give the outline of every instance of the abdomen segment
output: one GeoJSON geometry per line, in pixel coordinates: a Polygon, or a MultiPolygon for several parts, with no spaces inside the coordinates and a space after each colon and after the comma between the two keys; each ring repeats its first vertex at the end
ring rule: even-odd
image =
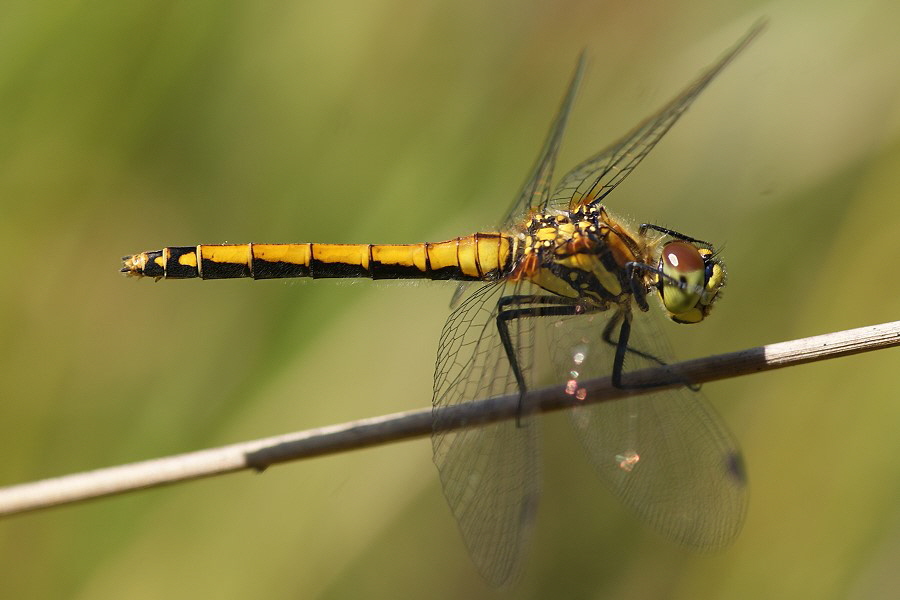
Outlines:
{"type": "Polygon", "coordinates": [[[301,277],[324,278],[343,278],[366,277],[375,279],[489,280],[510,272],[514,244],[509,236],[496,233],[477,233],[472,235],[436,243],[392,245],[366,244],[320,244],[316,243],[286,244],[205,245],[182,247],[168,247],[161,250],[144,252],[124,258],[123,272],[129,275],[176,279],[189,278],[215,279],[250,277],[257,279],[301,277]]]}

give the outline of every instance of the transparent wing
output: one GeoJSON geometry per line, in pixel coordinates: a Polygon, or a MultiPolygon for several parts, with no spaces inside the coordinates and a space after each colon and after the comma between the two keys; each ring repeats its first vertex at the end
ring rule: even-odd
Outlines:
{"type": "MultiPolygon", "coordinates": [[[[546,205],[549,194],[556,159],[568,118],[583,75],[586,61],[584,51],[579,58],[563,101],[555,117],[538,158],[529,176],[501,221],[498,230],[510,232],[517,229],[519,225],[525,222],[527,214],[532,208],[546,205]]],[[[456,289],[450,303],[451,308],[456,308],[470,287],[467,282],[461,282],[456,289]]]]}
{"type": "MultiPolygon", "coordinates": [[[[570,414],[572,424],[598,476],[623,503],[635,511],[639,517],[665,536],[681,544],[702,549],[710,549],[728,545],[741,530],[747,503],[747,487],[740,450],[725,425],[700,393],[684,387],[613,401],[576,407],[570,414]]],[[[579,393],[578,380],[609,374],[615,348],[601,339],[603,320],[610,316],[601,313],[557,319],[551,330],[554,363],[574,395],[579,393]]],[[[670,352],[650,313],[634,314],[628,347],[670,364],[670,352]]],[[[658,365],[635,352],[628,352],[626,360],[626,372],[658,365]]]]}
{"type": "MultiPolygon", "coordinates": [[[[439,471],[444,493],[456,520],[472,559],[486,580],[496,586],[512,583],[519,575],[523,550],[530,535],[539,492],[539,468],[536,444],[537,424],[534,419],[504,421],[470,429],[441,432],[441,409],[498,395],[518,393],[518,387],[498,335],[496,321],[498,301],[502,296],[518,293],[524,285],[499,282],[476,288],[451,314],[443,329],[439,347],[434,384],[433,421],[435,432],[432,437],[434,461],[439,471]]],[[[511,335],[520,366],[530,383],[534,345],[534,319],[510,320],[511,335]]]]}
{"type": "MultiPolygon", "coordinates": [[[[512,231],[525,221],[527,213],[534,207],[545,206],[549,197],[551,182],[556,159],[563,135],[585,68],[585,55],[583,51],[579,58],[562,103],[555,117],[538,158],[529,176],[502,219],[499,226],[500,231],[512,231]]],[[[462,282],[457,286],[451,299],[450,308],[456,308],[470,286],[467,282],[462,282]]]]}
{"type": "Polygon", "coordinates": [[[656,113],[641,123],[623,138],[577,166],[562,179],[549,199],[541,206],[565,210],[574,210],[581,206],[593,204],[601,201],[633,171],[688,108],[694,100],[703,90],[765,27],[765,21],[760,21],[753,26],[736,45],[677,96],[656,113]]]}
{"type": "Polygon", "coordinates": [[[565,97],[559,109],[548,134],[541,152],[528,178],[501,223],[501,230],[508,230],[509,226],[521,222],[529,209],[536,207],[543,207],[546,203],[549,196],[551,181],[556,159],[566,125],[585,67],[585,56],[583,52],[579,58],[565,97]]]}

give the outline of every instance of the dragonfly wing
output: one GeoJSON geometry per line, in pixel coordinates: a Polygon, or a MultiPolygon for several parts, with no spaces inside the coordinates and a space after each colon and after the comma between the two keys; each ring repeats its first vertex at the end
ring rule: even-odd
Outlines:
{"type": "Polygon", "coordinates": [[[518,224],[532,208],[545,206],[550,192],[550,186],[556,159],[568,118],[584,72],[585,64],[585,56],[583,52],[579,58],[565,97],[559,109],[548,134],[541,152],[528,178],[501,223],[501,228],[506,229],[511,225],[518,224]]]}
{"type": "Polygon", "coordinates": [[[747,505],[746,481],[740,452],[721,420],[701,394],[683,388],[677,391],[670,391],[575,409],[572,413],[572,422],[598,475],[621,501],[661,534],[681,544],[700,549],[714,549],[726,546],[734,540],[742,526],[747,505]]]}
{"type": "MultiPolygon", "coordinates": [[[[539,468],[536,442],[537,424],[535,419],[509,420],[466,429],[443,431],[442,409],[494,396],[518,393],[518,387],[497,331],[497,301],[505,295],[516,293],[521,285],[498,282],[476,288],[451,314],[442,331],[435,374],[433,409],[433,443],[434,461],[438,468],[445,496],[457,522],[471,557],[485,579],[497,586],[513,583],[520,572],[523,551],[531,532],[539,491],[539,468]]],[[[519,364],[526,376],[531,373],[534,319],[516,319],[509,322],[511,336],[519,364]]]]}
{"type": "Polygon", "coordinates": [[[656,113],[645,120],[623,138],[577,166],[562,178],[549,200],[548,206],[563,210],[574,210],[580,207],[600,202],[636,168],[712,80],[765,28],[765,21],[760,21],[751,28],[737,44],[678,95],[656,113]]]}
{"type": "MultiPolygon", "coordinates": [[[[550,186],[558,152],[571,109],[584,73],[586,59],[583,52],[579,58],[563,101],[555,117],[538,158],[529,176],[501,221],[499,228],[504,231],[512,231],[523,222],[531,209],[545,206],[550,193],[550,186]]],[[[456,308],[470,285],[464,281],[458,285],[451,300],[450,308],[456,308]]]]}
{"type": "MultiPolygon", "coordinates": [[[[470,429],[442,432],[440,409],[479,399],[520,392],[497,331],[497,303],[502,296],[517,294],[524,283],[509,284],[497,282],[473,290],[467,283],[458,286],[451,301],[452,312],[442,332],[435,375],[433,450],[444,492],[473,560],[485,579],[498,586],[510,583],[519,575],[524,548],[533,528],[533,518],[539,493],[539,469],[536,440],[537,422],[523,418],[470,429]]],[[[502,230],[513,230],[531,209],[545,204],[561,139],[584,71],[585,59],[582,53],[565,96],[532,172],[502,221],[502,230]]],[[[534,319],[516,319],[508,322],[519,366],[529,382],[533,372],[532,365],[534,319]]]]}
{"type": "MultiPolygon", "coordinates": [[[[722,547],[732,542],[742,527],[747,501],[747,486],[740,450],[723,422],[699,392],[684,387],[577,407],[570,412],[571,421],[590,460],[600,478],[623,503],[638,513],[639,517],[665,536],[685,545],[701,549],[722,547]]],[[[603,315],[581,315],[559,320],[553,329],[554,363],[568,382],[567,388],[578,394],[577,379],[609,374],[615,348],[601,339],[603,315]]],[[[657,330],[651,314],[634,315],[626,365],[628,371],[659,365],[639,354],[649,355],[666,363],[670,362],[664,339],[657,330]]]]}

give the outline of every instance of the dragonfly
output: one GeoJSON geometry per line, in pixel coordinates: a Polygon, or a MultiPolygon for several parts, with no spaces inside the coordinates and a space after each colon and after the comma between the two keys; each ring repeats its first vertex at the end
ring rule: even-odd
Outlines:
{"type": "Polygon", "coordinates": [[[652,296],[675,324],[701,323],[710,313],[727,279],[724,262],[710,243],[655,224],[643,224],[636,228],[608,212],[605,198],[628,177],[714,78],[761,32],[765,23],[757,23],[728,51],[666,105],[607,148],[579,164],[550,187],[562,136],[584,71],[583,53],[531,173],[498,228],[434,243],[400,244],[235,244],[168,247],[123,257],[122,271],[131,276],[173,279],[272,278],[290,277],[454,280],[460,282],[440,337],[433,386],[433,452],[445,495],[471,557],[483,577],[494,586],[509,586],[520,577],[540,491],[538,420],[523,398],[541,383],[562,384],[576,400],[569,419],[593,467],[615,496],[664,536],[689,547],[711,549],[728,546],[741,530],[747,503],[747,482],[740,449],[729,430],[692,383],[609,402],[588,403],[583,380],[609,375],[615,387],[629,388],[628,373],[641,368],[669,364],[671,355],[649,313],[652,296]],[[521,398],[517,418],[463,429],[449,429],[444,421],[447,409],[486,398],[511,394],[521,398]]]}

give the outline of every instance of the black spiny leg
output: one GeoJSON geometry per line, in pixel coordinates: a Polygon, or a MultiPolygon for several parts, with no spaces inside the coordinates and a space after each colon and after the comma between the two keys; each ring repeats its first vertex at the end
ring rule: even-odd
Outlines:
{"type": "MultiPolygon", "coordinates": [[[[649,353],[628,346],[631,331],[630,314],[620,310],[606,323],[602,336],[604,342],[615,347],[615,351],[611,379],[613,386],[620,389],[644,389],[658,387],[662,384],[651,383],[645,384],[625,384],[622,380],[626,356],[630,353],[663,367],[668,365],[665,361],[649,353]],[[620,321],[618,338],[614,340],[611,335],[620,321]]],[[[694,391],[699,391],[700,386],[683,379],[682,384],[694,391]]]]}
{"type": "Polygon", "coordinates": [[[631,315],[620,310],[608,322],[604,329],[603,336],[604,341],[615,346],[615,350],[611,380],[614,387],[621,389],[640,389],[656,387],[659,384],[624,384],[622,380],[626,355],[631,353],[662,366],[667,365],[664,361],[652,355],[630,347],[628,345],[631,329],[631,315]],[[621,323],[617,340],[612,340],[612,331],[620,320],[621,323]]]}
{"type": "Polygon", "coordinates": [[[555,316],[570,316],[587,312],[584,306],[579,304],[577,300],[560,296],[544,295],[514,295],[500,298],[498,302],[497,327],[502,344],[519,389],[519,404],[517,416],[517,425],[521,424],[520,420],[522,413],[524,397],[527,391],[527,387],[509,331],[509,322],[515,319],[532,317],[555,316]]]}
{"type": "Polygon", "coordinates": [[[648,230],[656,231],[664,234],[676,239],[708,248],[712,249],[712,245],[708,242],[691,237],[674,230],[669,229],[655,224],[644,223],[639,226],[639,234],[642,235],[648,230]]]}
{"type": "Polygon", "coordinates": [[[603,332],[602,337],[604,342],[616,348],[612,378],[613,385],[622,389],[626,387],[621,384],[621,377],[627,352],[664,367],[667,363],[653,355],[628,346],[628,340],[630,336],[630,316],[626,317],[621,310],[608,320],[603,332]],[[612,333],[621,320],[622,323],[618,337],[613,340],[612,333]],[[619,358],[620,352],[622,356],[619,358]]]}

